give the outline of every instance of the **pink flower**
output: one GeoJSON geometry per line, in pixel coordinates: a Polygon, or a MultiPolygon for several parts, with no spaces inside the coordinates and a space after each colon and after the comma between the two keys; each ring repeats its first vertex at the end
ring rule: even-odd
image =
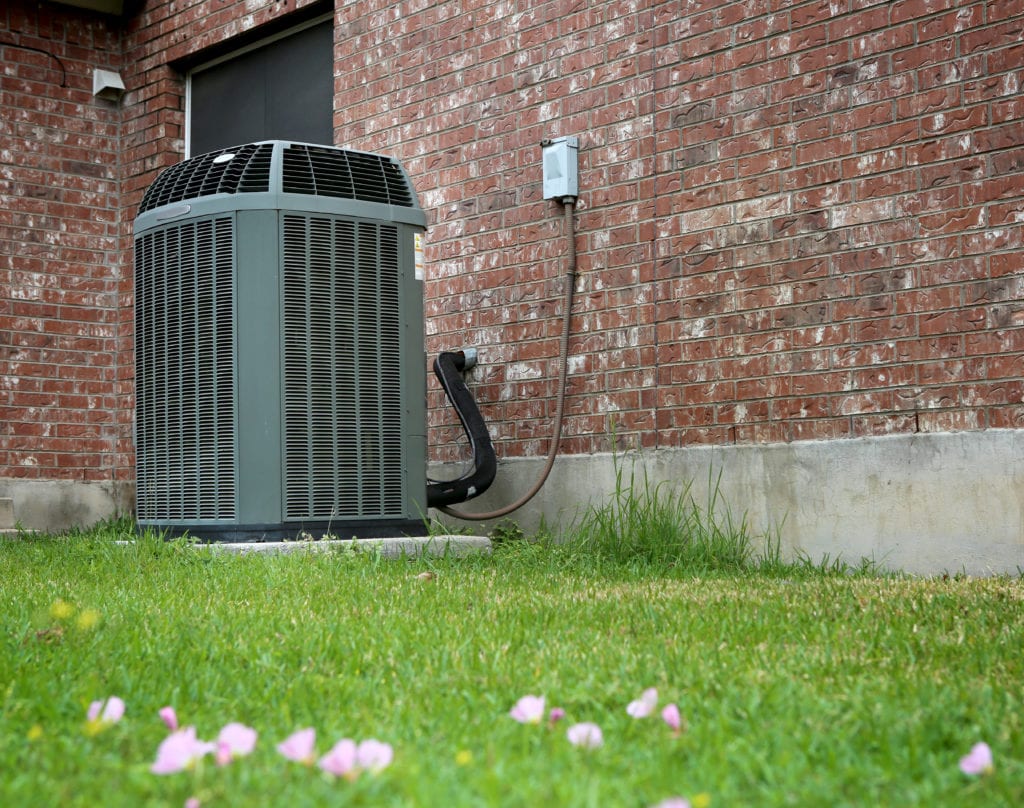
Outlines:
{"type": "Polygon", "coordinates": [[[158,748],[156,760],[150,769],[153,774],[170,774],[182,771],[192,766],[205,755],[215,750],[215,744],[199,740],[196,736],[196,731],[194,727],[190,726],[168,735],[158,748]]]}
{"type": "Polygon", "coordinates": [[[549,715],[549,723],[552,727],[559,721],[566,717],[565,709],[558,707],[551,709],[549,715]]]}
{"type": "Polygon", "coordinates": [[[988,774],[994,771],[993,758],[991,749],[987,743],[983,742],[979,742],[973,746],[968,754],[960,759],[959,766],[963,773],[969,775],[979,775],[988,774]]]}
{"type": "Polygon", "coordinates": [[[670,703],[661,711],[661,716],[665,722],[673,730],[676,735],[680,734],[682,720],[679,710],[676,704],[670,703]]]}
{"type": "Polygon", "coordinates": [[[108,725],[119,722],[122,718],[125,712],[125,704],[123,700],[116,696],[112,696],[104,701],[93,701],[89,706],[87,713],[87,718],[89,722],[97,722],[108,725]]]}
{"type": "Polygon", "coordinates": [[[288,759],[308,765],[314,763],[315,729],[307,728],[294,733],[277,746],[279,753],[288,759]]]}
{"type": "Polygon", "coordinates": [[[233,722],[225,726],[218,735],[216,758],[218,765],[224,766],[234,758],[248,755],[254,750],[258,735],[255,730],[242,724],[233,722]]]}
{"type": "Polygon", "coordinates": [[[357,764],[360,768],[376,773],[390,765],[393,760],[393,750],[390,745],[374,739],[369,739],[361,742],[358,747],[356,756],[357,764]]]}
{"type": "Polygon", "coordinates": [[[634,718],[643,718],[649,716],[656,707],[658,695],[656,688],[649,688],[644,691],[639,700],[631,701],[627,707],[627,713],[634,718]]]}
{"type": "Polygon", "coordinates": [[[319,760],[317,764],[323,771],[338,777],[345,777],[352,780],[359,774],[356,769],[357,761],[357,745],[353,740],[345,738],[339,741],[332,747],[330,751],[319,760]]]}
{"type": "Polygon", "coordinates": [[[576,746],[580,746],[586,748],[595,748],[600,747],[603,743],[603,736],[601,730],[596,724],[584,722],[576,724],[569,728],[567,732],[567,737],[570,743],[576,746]]]}
{"type": "Polygon", "coordinates": [[[673,797],[662,801],[651,807],[654,808],[691,808],[690,802],[684,798],[680,797],[673,797]]]}
{"type": "Polygon", "coordinates": [[[172,706],[167,706],[159,709],[159,716],[171,732],[178,730],[178,721],[175,710],[172,706]]]}
{"type": "Polygon", "coordinates": [[[509,713],[512,718],[521,723],[539,723],[543,718],[545,710],[545,700],[543,696],[526,695],[519,699],[509,713]]]}
{"type": "Polygon", "coordinates": [[[200,808],[200,802],[198,798],[194,797],[189,797],[186,801],[183,808],[200,808]]]}
{"type": "Polygon", "coordinates": [[[345,738],[337,742],[331,750],[318,761],[317,765],[327,773],[354,781],[362,771],[378,772],[389,766],[393,759],[393,750],[390,745],[373,739],[363,741],[357,745],[353,740],[345,738]]]}

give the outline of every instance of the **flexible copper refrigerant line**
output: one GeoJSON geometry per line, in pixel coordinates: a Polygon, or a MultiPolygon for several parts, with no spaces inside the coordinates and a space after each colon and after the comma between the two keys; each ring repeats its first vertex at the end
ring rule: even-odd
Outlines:
{"type": "Polygon", "coordinates": [[[442,513],[465,521],[483,521],[499,518],[513,512],[527,503],[541,490],[551,471],[558,452],[562,430],[568,371],[568,350],[571,316],[577,273],[576,239],[574,213],[575,209],[575,198],[567,197],[562,200],[568,240],[568,265],[565,273],[566,279],[562,329],[560,343],[560,358],[559,383],[554,428],[546,462],[540,476],[531,489],[514,502],[506,506],[485,513],[468,513],[448,507],[439,508],[442,513]]]}

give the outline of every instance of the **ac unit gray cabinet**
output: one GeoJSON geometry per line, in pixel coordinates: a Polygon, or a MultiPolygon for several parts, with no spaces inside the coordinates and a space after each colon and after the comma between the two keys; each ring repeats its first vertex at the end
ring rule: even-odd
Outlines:
{"type": "Polygon", "coordinates": [[[216,540],[264,540],[328,532],[343,537],[424,532],[426,441],[423,287],[417,248],[426,221],[406,172],[390,157],[308,144],[268,141],[201,155],[164,170],[147,191],[134,224],[137,518],[139,525],[216,540]]]}

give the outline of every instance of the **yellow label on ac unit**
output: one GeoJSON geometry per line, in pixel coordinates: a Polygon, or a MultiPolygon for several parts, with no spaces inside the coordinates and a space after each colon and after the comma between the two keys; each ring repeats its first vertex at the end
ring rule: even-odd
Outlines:
{"type": "Polygon", "coordinates": [[[423,244],[423,235],[420,233],[414,233],[414,276],[416,280],[423,281],[425,276],[424,269],[423,244]]]}

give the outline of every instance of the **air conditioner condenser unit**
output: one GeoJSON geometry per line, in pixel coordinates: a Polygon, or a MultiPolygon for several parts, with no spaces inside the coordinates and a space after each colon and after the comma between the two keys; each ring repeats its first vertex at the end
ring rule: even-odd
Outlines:
{"type": "Polygon", "coordinates": [[[201,155],[164,170],[146,192],[134,225],[137,519],[139,526],[211,540],[267,540],[328,533],[342,537],[425,533],[426,429],[423,281],[418,247],[427,222],[405,170],[391,157],[310,144],[267,140],[201,155]]]}

